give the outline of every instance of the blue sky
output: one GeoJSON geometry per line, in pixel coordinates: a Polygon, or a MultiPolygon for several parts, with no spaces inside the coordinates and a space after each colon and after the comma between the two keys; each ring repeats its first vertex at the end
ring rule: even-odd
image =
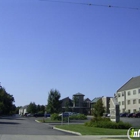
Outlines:
{"type": "MultiPolygon", "coordinates": [[[[72,95],[78,92],[85,94],[85,98],[90,98],[91,100],[95,97],[104,96],[113,96],[116,91],[126,82],[132,77],[139,76],[140,72],[140,10],[134,10],[119,8],[111,8],[99,6],[92,6],[44,1],[36,0],[5,0],[0,2],[0,80],[2,86],[6,88],[7,92],[13,95],[15,99],[15,106],[26,105],[33,101],[37,104],[46,104],[47,102],[48,93],[51,88],[59,90],[61,94],[61,98],[69,97],[72,98],[72,95]]],[[[132,7],[140,8],[140,1],[138,0],[91,0],[68,0],[71,2],[81,2],[105,5],[111,5],[123,7],[132,7]]]]}

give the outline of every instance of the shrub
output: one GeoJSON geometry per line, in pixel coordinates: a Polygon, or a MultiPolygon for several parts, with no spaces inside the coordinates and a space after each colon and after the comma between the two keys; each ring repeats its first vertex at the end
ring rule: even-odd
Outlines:
{"type": "Polygon", "coordinates": [[[88,122],[87,122],[83,125],[90,127],[95,126],[95,124],[101,121],[103,122],[106,121],[110,121],[110,119],[109,118],[95,117],[93,118],[88,122]]]}
{"type": "Polygon", "coordinates": [[[60,114],[55,113],[51,115],[51,120],[61,120],[61,116],[58,115],[60,114]]]}
{"type": "Polygon", "coordinates": [[[110,121],[110,119],[108,118],[104,118],[96,117],[98,118],[94,118],[90,120],[90,121],[85,123],[84,125],[90,127],[94,127],[92,126],[97,127],[104,128],[119,129],[129,129],[131,126],[131,124],[122,122],[123,121],[118,122],[118,123],[110,121]]]}
{"type": "Polygon", "coordinates": [[[79,114],[77,115],[73,115],[69,117],[71,121],[72,120],[86,120],[88,118],[83,114],[79,114]]]}
{"type": "Polygon", "coordinates": [[[122,122],[115,123],[117,122],[105,121],[107,122],[103,121],[100,121],[102,122],[95,123],[94,127],[95,125],[95,127],[106,128],[119,129],[129,129],[131,126],[131,124],[122,122]]]}
{"type": "Polygon", "coordinates": [[[103,122],[110,121],[110,118],[107,118],[103,117],[105,118],[101,117],[94,117],[96,118],[92,118],[91,121],[94,122],[105,121],[103,122]]]}

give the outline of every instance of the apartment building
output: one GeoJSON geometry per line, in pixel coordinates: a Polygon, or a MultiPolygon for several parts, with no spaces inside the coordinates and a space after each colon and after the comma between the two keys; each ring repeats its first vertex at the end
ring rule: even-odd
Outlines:
{"type": "Polygon", "coordinates": [[[126,112],[130,113],[137,112],[139,111],[140,113],[140,76],[136,76],[138,77],[133,77],[127,82],[119,89],[117,91],[115,95],[118,102],[120,106],[120,113],[126,112]]]}

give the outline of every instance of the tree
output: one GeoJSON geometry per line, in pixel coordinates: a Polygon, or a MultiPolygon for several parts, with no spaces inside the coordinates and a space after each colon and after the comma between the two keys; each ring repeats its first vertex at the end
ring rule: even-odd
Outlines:
{"type": "Polygon", "coordinates": [[[35,103],[33,102],[32,102],[28,105],[27,110],[28,113],[33,113],[33,114],[37,112],[37,107],[35,103]]]}
{"type": "Polygon", "coordinates": [[[79,97],[73,96],[73,107],[77,106],[78,98],[79,97]]]}
{"type": "Polygon", "coordinates": [[[15,101],[13,95],[8,94],[4,88],[0,86],[0,114],[8,115],[9,114],[13,112],[14,110],[15,112],[15,105],[12,103],[15,101]]]}
{"type": "Polygon", "coordinates": [[[61,101],[59,100],[61,96],[61,95],[58,90],[54,89],[56,90],[51,89],[48,95],[48,99],[47,112],[50,113],[59,113],[61,106],[61,101]]]}
{"type": "Polygon", "coordinates": [[[69,111],[70,107],[69,109],[69,102],[66,102],[65,105],[65,112],[69,111]]]}
{"type": "Polygon", "coordinates": [[[102,102],[102,99],[99,99],[95,104],[93,107],[93,113],[94,117],[99,117],[103,116],[103,114],[105,111],[105,109],[102,102]]]}
{"type": "Polygon", "coordinates": [[[18,106],[17,108],[16,106],[15,114],[19,114],[19,109],[23,107],[22,106],[18,106]]]}

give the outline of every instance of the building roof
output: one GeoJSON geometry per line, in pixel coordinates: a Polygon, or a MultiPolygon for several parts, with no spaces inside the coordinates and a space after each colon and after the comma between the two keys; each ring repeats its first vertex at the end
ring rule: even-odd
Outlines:
{"type": "Polygon", "coordinates": [[[131,89],[138,88],[140,87],[140,76],[136,76],[138,77],[133,77],[128,81],[119,89],[116,91],[118,92],[131,89]]]}
{"type": "Polygon", "coordinates": [[[72,96],[84,96],[86,95],[79,93],[77,93],[72,96]]]}
{"type": "Polygon", "coordinates": [[[87,101],[91,102],[92,101],[88,98],[86,98],[85,101],[87,101]]]}
{"type": "Polygon", "coordinates": [[[66,97],[62,99],[59,101],[68,100],[72,100],[68,97],[66,97]]]}
{"type": "Polygon", "coordinates": [[[96,97],[98,98],[94,98],[91,102],[91,103],[95,103],[100,99],[103,97],[96,97]]]}
{"type": "Polygon", "coordinates": [[[27,109],[28,105],[26,105],[20,108],[21,109],[27,109]]]}

